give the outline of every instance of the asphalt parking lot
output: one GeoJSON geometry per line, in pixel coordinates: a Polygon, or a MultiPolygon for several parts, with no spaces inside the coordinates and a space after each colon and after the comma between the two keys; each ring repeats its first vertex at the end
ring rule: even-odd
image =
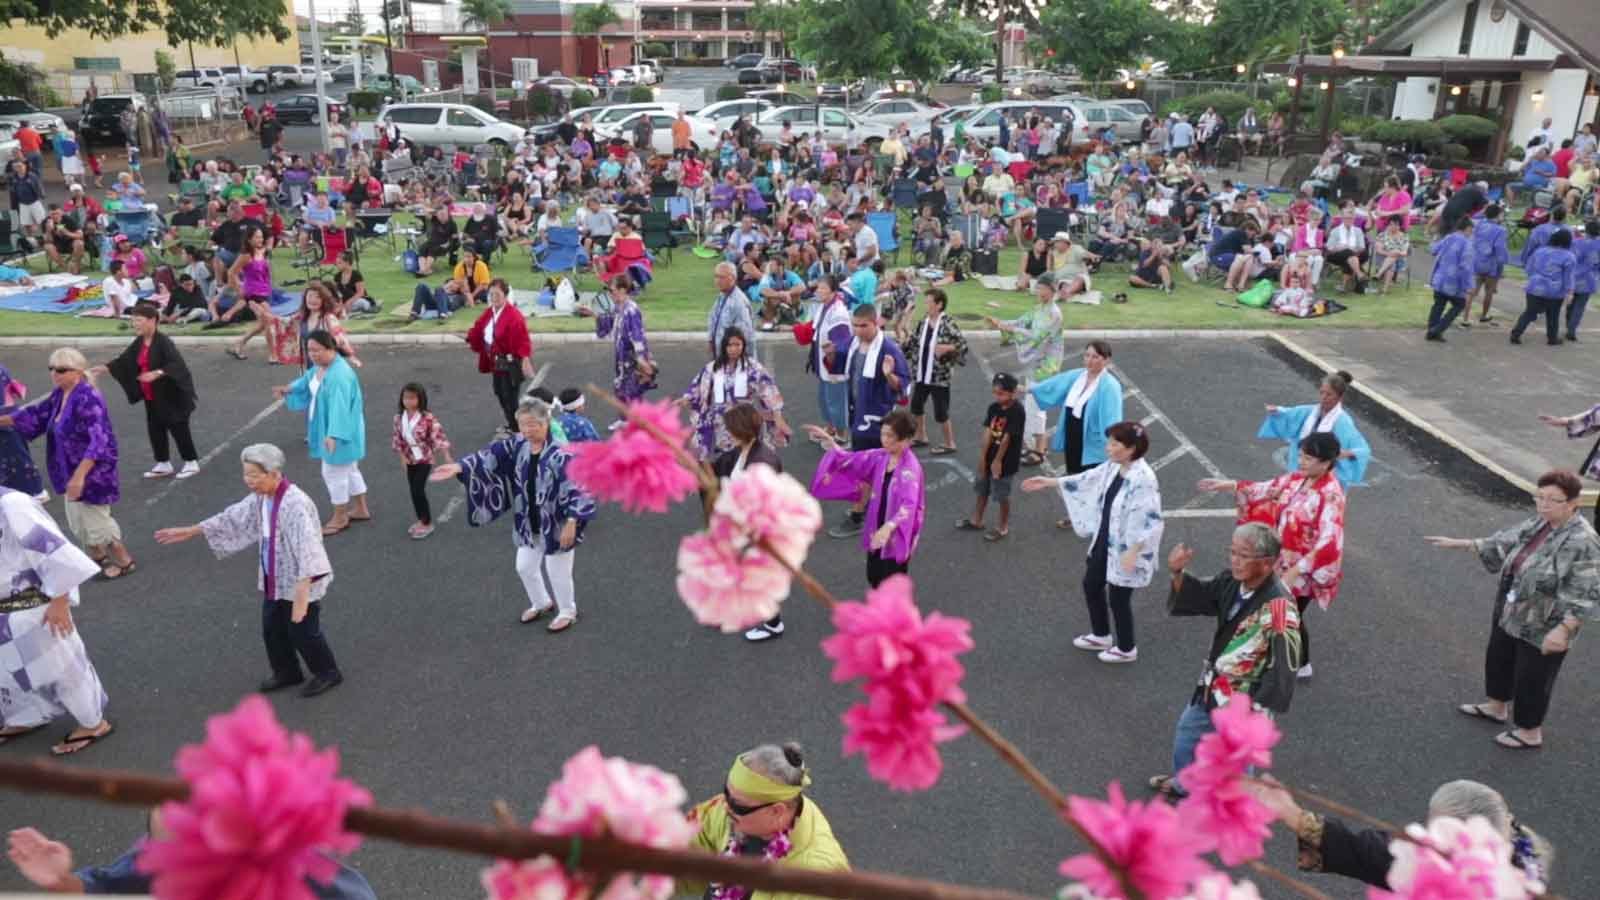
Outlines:
{"type": "MultiPolygon", "coordinates": [[[[426,544],[405,539],[410,512],[400,464],[386,447],[399,384],[423,381],[459,452],[481,446],[498,420],[489,386],[464,349],[364,347],[369,455],[364,467],[377,520],[328,540],[336,575],[323,620],[348,682],[318,700],[273,695],[283,720],[342,750],[345,770],[385,804],[487,821],[497,798],[528,818],[566,757],[588,744],[678,773],[695,799],[717,791],[731,755],[758,742],[799,738],[811,748],[816,797],[856,866],[1048,894],[1057,887],[1056,864],[1079,849],[1039,801],[974,738],[946,745],[944,778],[927,794],[896,795],[868,778],[860,758],[841,758],[839,717],[854,699],[853,688],[832,685],[817,645],[828,629],[820,609],[801,595],[789,600],[786,637],[759,647],[697,627],[674,595],[675,544],[697,521],[691,504],[639,518],[605,506],[576,562],[580,622],[561,636],[516,624],[525,600],[513,568],[509,524],[467,528],[455,484],[432,489],[442,527],[426,544]]],[[[1558,686],[1544,751],[1519,755],[1493,746],[1493,729],[1454,713],[1453,703],[1477,698],[1493,579],[1469,557],[1424,546],[1421,534],[1482,535],[1533,513],[1532,504],[1509,502],[1410,434],[1361,421],[1375,454],[1370,486],[1352,490],[1347,520],[1346,582],[1331,612],[1312,612],[1317,675],[1296,694],[1274,770],[1280,777],[1394,821],[1420,816],[1435,785],[1457,776],[1499,787],[1522,818],[1560,849],[1553,887],[1569,898],[1600,896],[1599,837],[1589,822],[1597,763],[1588,741],[1600,722],[1600,679],[1581,646],[1558,686]]],[[[1140,797],[1145,778],[1168,767],[1172,726],[1205,653],[1208,625],[1165,617],[1161,590],[1137,591],[1140,662],[1109,668],[1068,645],[1086,623],[1079,592],[1085,544],[1051,525],[1062,512],[1051,494],[1018,494],[1010,539],[994,546],[952,528],[969,509],[978,420],[990,398],[986,372],[1015,364],[999,346],[977,341],[975,359],[958,373],[953,402],[961,455],[925,459],[928,520],[912,569],[922,607],[971,618],[977,647],[967,658],[969,700],[1068,791],[1101,795],[1113,779],[1140,797]]],[[[88,586],[78,620],[109,693],[117,734],[71,763],[167,772],[176,747],[201,737],[205,715],[231,707],[265,674],[251,556],[215,561],[202,545],[156,546],[155,528],[193,522],[243,495],[235,460],[243,444],[273,440],[290,451],[289,475],[326,507],[317,468],[305,458],[301,420],[273,406],[269,386],[288,379],[259,360],[239,364],[215,348],[186,348],[202,397],[193,425],[207,469],[190,482],[141,482],[148,458],[141,411],[111,398],[123,455],[124,497],[116,512],[141,569],[125,582],[88,586]]],[[[1202,476],[1263,477],[1276,473],[1282,448],[1253,438],[1264,404],[1311,402],[1313,383],[1255,341],[1115,341],[1115,362],[1128,390],[1127,413],[1148,423],[1169,519],[1164,551],[1180,540],[1197,548],[1200,570],[1221,570],[1231,518],[1224,502],[1193,487],[1202,476]]],[[[8,797],[0,808],[0,829],[30,824],[71,843],[82,862],[109,860],[140,834],[138,813],[34,797],[8,797]]],[[[457,898],[476,894],[477,860],[372,843],[354,857],[383,897],[457,898]]],[[[550,388],[609,381],[610,352],[598,344],[539,347],[534,359],[550,388]]],[[[854,597],[864,588],[859,545],[820,537],[808,563],[831,588],[854,597]]],[[[812,385],[786,336],[763,348],[791,400],[791,421],[814,421],[812,385]]],[[[658,345],[664,385],[685,386],[701,360],[699,345],[658,345]]],[[[44,351],[5,351],[4,363],[22,379],[44,384],[44,351]]],[[[819,453],[808,444],[783,451],[789,471],[807,480],[819,453]]],[[[56,728],[0,749],[9,756],[46,753],[56,728]]],[[[1293,846],[1280,837],[1268,848],[1271,863],[1292,869],[1293,846]]],[[[1337,897],[1361,896],[1350,883],[1319,877],[1315,885],[1337,897]]],[[[0,890],[22,886],[4,870],[0,890]]]]}

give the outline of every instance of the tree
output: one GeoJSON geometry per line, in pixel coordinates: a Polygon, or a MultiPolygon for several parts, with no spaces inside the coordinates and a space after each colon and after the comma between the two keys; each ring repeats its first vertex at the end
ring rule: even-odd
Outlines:
{"type": "Polygon", "coordinates": [[[162,93],[170,92],[175,88],[176,72],[175,62],[171,53],[163,49],[158,49],[154,52],[155,68],[162,93]]]}
{"type": "Polygon", "coordinates": [[[366,23],[365,18],[359,8],[352,8],[347,14],[340,26],[351,35],[359,36],[366,33],[366,23]]]}
{"type": "Polygon", "coordinates": [[[1021,24],[1030,28],[1038,23],[1042,11],[1046,6],[1045,0],[936,0],[935,12],[942,12],[953,9],[981,21],[992,24],[995,34],[993,49],[997,83],[1003,82],[1006,65],[1004,57],[1005,34],[1009,25],[1021,24]]]}
{"type": "Polygon", "coordinates": [[[1282,59],[1296,52],[1303,37],[1309,46],[1324,48],[1332,46],[1335,37],[1345,32],[1350,23],[1350,12],[1343,0],[1218,0],[1215,13],[1208,27],[1213,54],[1209,61],[1210,65],[1221,67],[1270,59],[1282,59]]]}
{"type": "Polygon", "coordinates": [[[800,54],[815,61],[819,69],[833,77],[881,77],[893,74],[919,80],[929,80],[941,73],[957,52],[971,52],[973,28],[953,28],[930,15],[925,0],[797,0],[799,26],[793,44],[800,54]]]}
{"type": "Polygon", "coordinates": [[[776,0],[757,0],[748,15],[748,22],[761,35],[774,34],[786,48],[793,45],[799,34],[806,10],[801,4],[776,0]]]}
{"type": "Polygon", "coordinates": [[[1073,65],[1084,79],[1095,81],[1111,80],[1119,68],[1132,68],[1145,56],[1163,51],[1170,42],[1163,39],[1169,29],[1165,20],[1146,0],[1053,0],[1042,15],[1036,34],[1036,44],[1054,52],[1054,58],[1073,65]]]}
{"type": "MultiPolygon", "coordinates": [[[[511,15],[509,0],[462,0],[460,8],[464,26],[476,28],[485,33],[485,42],[488,43],[487,32],[491,27],[502,22],[511,15]]],[[[490,97],[495,98],[495,75],[492,56],[485,52],[485,60],[489,76],[490,97]]]]}
{"type": "Polygon", "coordinates": [[[44,28],[49,36],[54,37],[69,29],[83,29],[100,39],[113,39],[124,35],[163,31],[169,46],[177,47],[190,40],[214,45],[226,43],[232,36],[267,37],[277,41],[288,41],[292,32],[283,22],[285,7],[282,0],[231,0],[227,3],[215,3],[208,0],[166,0],[158,3],[151,0],[68,0],[64,2],[37,2],[33,0],[0,0],[0,15],[44,28]]]}
{"type": "Polygon", "coordinates": [[[581,7],[573,18],[573,31],[577,34],[595,35],[598,54],[598,64],[603,68],[609,69],[608,53],[602,31],[607,27],[622,23],[622,19],[611,5],[609,0],[601,0],[601,2],[581,7]]]}

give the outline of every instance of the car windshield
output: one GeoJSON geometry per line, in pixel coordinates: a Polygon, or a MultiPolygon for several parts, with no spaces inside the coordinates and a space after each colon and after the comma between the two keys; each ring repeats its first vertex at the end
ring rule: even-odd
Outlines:
{"type": "Polygon", "coordinates": [[[131,101],[129,98],[97,98],[90,107],[91,114],[118,114],[130,105],[131,101]]]}
{"type": "Polygon", "coordinates": [[[25,101],[13,98],[9,99],[0,100],[0,115],[17,115],[37,112],[37,110],[25,101]]]}

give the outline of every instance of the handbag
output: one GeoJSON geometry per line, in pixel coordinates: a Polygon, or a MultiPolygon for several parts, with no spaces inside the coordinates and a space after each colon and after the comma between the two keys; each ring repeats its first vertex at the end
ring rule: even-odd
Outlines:
{"type": "Polygon", "coordinates": [[[998,275],[998,252],[993,250],[977,250],[972,252],[972,273],[979,275],[998,275]]]}

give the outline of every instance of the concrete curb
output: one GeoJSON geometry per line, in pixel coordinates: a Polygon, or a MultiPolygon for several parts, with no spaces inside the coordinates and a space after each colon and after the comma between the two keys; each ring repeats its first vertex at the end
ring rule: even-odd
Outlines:
{"type": "MultiPolygon", "coordinates": [[[[1452,451],[1501,483],[1502,492],[1524,499],[1535,492],[1536,486],[1524,477],[1511,471],[1486,455],[1454,438],[1448,433],[1406,409],[1403,405],[1361,382],[1351,384],[1351,390],[1403,425],[1420,432],[1428,439],[1452,451]]],[[[1324,375],[1337,371],[1338,367],[1278,332],[1268,332],[1265,336],[1287,354],[1293,356],[1306,367],[1324,375]]],[[[1592,499],[1596,492],[1587,490],[1583,495],[1592,499]]]]}

